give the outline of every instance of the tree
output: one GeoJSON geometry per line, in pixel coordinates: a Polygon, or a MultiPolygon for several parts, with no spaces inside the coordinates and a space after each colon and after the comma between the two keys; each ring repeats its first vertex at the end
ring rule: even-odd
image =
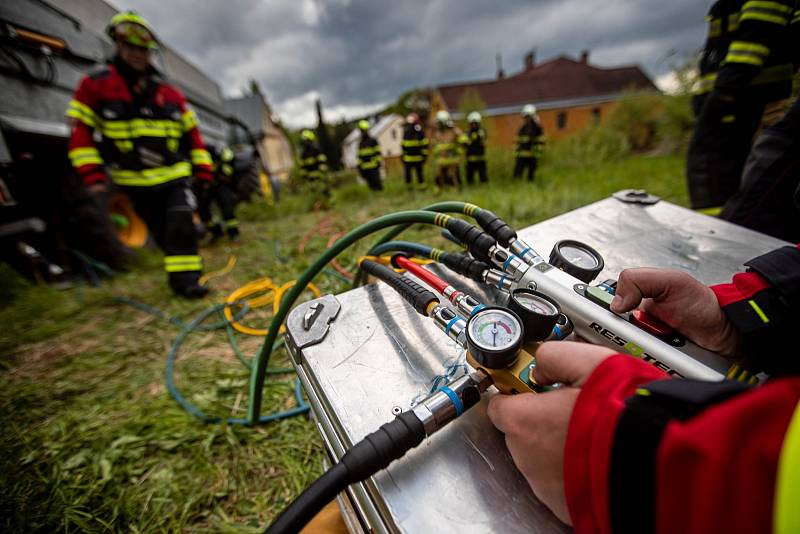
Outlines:
{"type": "Polygon", "coordinates": [[[320,148],[327,158],[330,170],[341,170],[341,160],[338,148],[333,142],[328,127],[325,123],[323,117],[321,103],[321,99],[316,99],[316,107],[318,122],[316,129],[316,133],[320,148]]]}

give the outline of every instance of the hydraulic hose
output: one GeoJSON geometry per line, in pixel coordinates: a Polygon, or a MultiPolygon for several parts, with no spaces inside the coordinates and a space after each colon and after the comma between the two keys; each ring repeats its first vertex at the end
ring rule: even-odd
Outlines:
{"type": "Polygon", "coordinates": [[[415,255],[433,259],[432,254],[439,250],[426,245],[407,241],[388,241],[388,242],[377,245],[372,248],[373,255],[378,256],[387,252],[391,252],[400,251],[415,255]]]}
{"type": "MultiPolygon", "coordinates": [[[[457,201],[444,201],[423,207],[420,211],[426,211],[442,213],[460,213],[468,216],[473,217],[482,211],[482,208],[473,204],[457,201]]],[[[398,225],[387,232],[375,243],[368,253],[368,255],[378,255],[372,250],[376,247],[392,240],[398,235],[410,227],[414,223],[407,223],[398,225]]],[[[360,269],[356,272],[352,287],[356,288],[361,281],[362,273],[360,269]]]]}
{"type": "Polygon", "coordinates": [[[329,502],[349,485],[363,480],[386,467],[391,463],[422,442],[426,435],[423,423],[413,412],[404,412],[390,422],[383,425],[376,431],[368,435],[345,453],[341,460],[318,479],[297,498],[277,519],[265,532],[271,534],[297,533],[329,502]]]}
{"type": "MultiPolygon", "coordinates": [[[[431,304],[438,304],[439,300],[434,293],[425,288],[416,282],[397,273],[393,269],[371,260],[364,260],[361,264],[365,272],[377,277],[394,289],[420,314],[427,316],[431,304]]],[[[416,265],[409,261],[408,263],[416,267],[416,265]]]]}
{"type": "Polygon", "coordinates": [[[380,217],[362,225],[347,233],[327,250],[298,278],[297,282],[287,294],[278,311],[274,316],[263,344],[255,358],[249,387],[250,399],[248,410],[248,420],[250,424],[258,424],[262,401],[265,374],[272,351],[272,347],[278,335],[279,327],[284,321],[295,301],[310,282],[327,264],[341,252],[360,239],[386,227],[407,224],[419,223],[434,224],[444,228],[452,217],[429,211],[402,211],[380,217]]]}
{"type": "Polygon", "coordinates": [[[448,268],[456,273],[467,277],[478,283],[485,283],[484,274],[492,266],[472,257],[467,252],[452,253],[446,252],[440,249],[417,243],[405,241],[390,241],[374,247],[377,255],[392,251],[397,251],[419,256],[423,256],[444,264],[448,268]]]}

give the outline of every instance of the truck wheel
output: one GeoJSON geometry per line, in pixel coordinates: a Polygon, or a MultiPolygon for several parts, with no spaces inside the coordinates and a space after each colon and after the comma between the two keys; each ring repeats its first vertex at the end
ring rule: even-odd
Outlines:
{"type": "Polygon", "coordinates": [[[256,165],[252,165],[245,171],[236,176],[235,190],[236,194],[237,202],[247,202],[254,195],[262,196],[260,179],[259,174],[259,170],[256,165]]]}

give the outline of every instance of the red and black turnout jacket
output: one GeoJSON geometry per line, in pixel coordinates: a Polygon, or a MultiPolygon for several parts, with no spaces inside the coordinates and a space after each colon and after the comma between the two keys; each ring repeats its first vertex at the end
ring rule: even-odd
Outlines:
{"type": "Polygon", "coordinates": [[[83,78],[66,112],[67,117],[74,119],[68,154],[72,164],[87,186],[111,179],[118,185],[125,187],[157,187],[193,176],[200,180],[212,181],[212,162],[199,132],[197,116],[178,89],[167,84],[153,68],[143,78],[116,58],[100,71],[83,78]],[[99,144],[95,140],[95,133],[99,134],[99,144]]]}
{"type": "Polygon", "coordinates": [[[787,246],[747,262],[748,272],[736,274],[731,283],[712,286],[722,309],[742,335],[744,358],[738,363],[753,372],[765,371],[771,376],[760,386],[733,381],[707,382],[670,378],[654,367],[626,355],[612,356],[599,365],[582,388],[571,419],[566,443],[564,472],[567,503],[576,533],[651,532],[663,533],[800,532],[800,362],[795,329],[800,317],[800,248],[787,246]]]}

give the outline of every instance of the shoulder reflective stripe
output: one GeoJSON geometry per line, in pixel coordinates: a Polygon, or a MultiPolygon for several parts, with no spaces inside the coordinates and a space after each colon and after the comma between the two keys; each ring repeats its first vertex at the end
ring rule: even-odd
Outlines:
{"type": "Polygon", "coordinates": [[[102,165],[104,162],[98,150],[93,147],[83,147],[74,149],[68,152],[68,156],[74,168],[77,168],[81,166],[91,164],[102,165]]]}
{"type": "Polygon", "coordinates": [[[69,103],[66,113],[67,116],[74,118],[83,122],[88,126],[92,128],[96,127],[100,121],[96,114],[91,108],[77,100],[73,99],[69,103]]]}
{"type": "Polygon", "coordinates": [[[774,533],[785,534],[800,532],[800,485],[800,403],[798,403],[786,432],[781,450],[776,480],[773,522],[774,533]]]}
{"type": "Polygon", "coordinates": [[[138,171],[111,169],[109,173],[113,181],[119,185],[143,187],[157,185],[174,180],[191,176],[191,164],[188,162],[179,162],[171,166],[155,168],[138,171]]]}
{"type": "Polygon", "coordinates": [[[192,149],[190,152],[191,160],[192,164],[197,165],[212,165],[212,160],[210,154],[204,149],[192,149]]]}
{"type": "Polygon", "coordinates": [[[745,11],[749,9],[760,9],[771,10],[779,13],[790,14],[793,9],[784,3],[765,0],[749,0],[743,4],[741,11],[745,11]]]}
{"type": "Polygon", "coordinates": [[[734,52],[729,52],[725,58],[724,63],[738,63],[751,64],[759,67],[763,65],[763,60],[761,57],[753,55],[748,53],[734,52]]]}
{"type": "Polygon", "coordinates": [[[188,109],[182,114],[181,119],[182,127],[184,132],[188,131],[194,128],[198,125],[198,121],[196,113],[192,109],[188,109]]]}

